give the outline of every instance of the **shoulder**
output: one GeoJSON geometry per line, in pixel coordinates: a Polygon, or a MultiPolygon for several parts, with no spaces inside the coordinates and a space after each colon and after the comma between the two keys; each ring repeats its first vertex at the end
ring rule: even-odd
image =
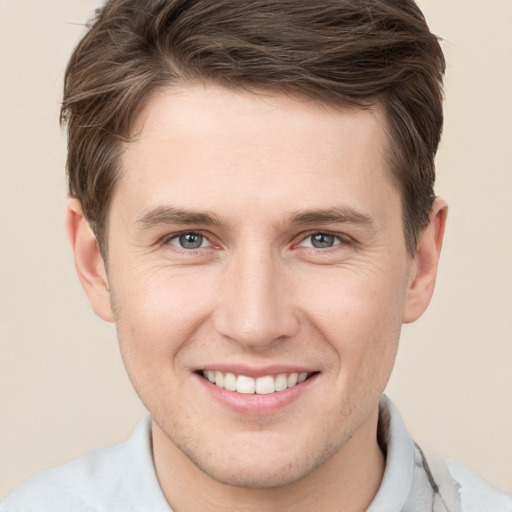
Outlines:
{"type": "Polygon", "coordinates": [[[0,512],[169,512],[170,509],[159,486],[152,459],[151,419],[148,415],[140,421],[130,438],[124,443],[93,451],[70,463],[39,473],[14,490],[0,505],[0,512]]]}
{"type": "Polygon", "coordinates": [[[512,512],[512,497],[488,483],[484,479],[458,463],[446,460],[430,448],[425,451],[416,444],[408,432],[396,408],[389,399],[383,397],[380,404],[379,429],[378,434],[380,443],[386,453],[386,467],[380,490],[368,511],[399,510],[406,512],[512,512]]]}
{"type": "Polygon", "coordinates": [[[512,496],[509,495],[493,486],[481,477],[459,463],[449,460],[447,464],[450,474],[457,484],[460,498],[460,506],[462,512],[512,512],[512,496]]]}
{"type": "Polygon", "coordinates": [[[105,496],[122,487],[121,477],[123,444],[111,447],[93,451],[70,463],[41,472],[32,477],[13,491],[0,505],[0,512],[62,512],[72,510],[79,510],[84,512],[106,510],[97,506],[104,501],[105,496]]]}

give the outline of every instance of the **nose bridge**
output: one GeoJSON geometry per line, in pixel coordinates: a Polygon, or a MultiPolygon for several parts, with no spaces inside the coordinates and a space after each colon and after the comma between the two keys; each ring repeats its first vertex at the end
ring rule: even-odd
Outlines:
{"type": "Polygon", "coordinates": [[[230,262],[224,281],[221,307],[218,316],[218,329],[221,334],[234,340],[239,343],[253,348],[264,347],[276,340],[292,336],[297,329],[298,321],[291,299],[289,281],[284,264],[271,248],[252,243],[238,250],[230,262]]]}

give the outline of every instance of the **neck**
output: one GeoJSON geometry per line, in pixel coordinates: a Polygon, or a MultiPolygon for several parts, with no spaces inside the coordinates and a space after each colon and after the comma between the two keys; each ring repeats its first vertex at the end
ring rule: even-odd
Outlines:
{"type": "Polygon", "coordinates": [[[237,510],[241,512],[308,512],[312,510],[322,510],[326,512],[357,512],[368,508],[380,487],[385,465],[385,460],[376,438],[378,415],[377,410],[372,418],[356,432],[346,444],[333,456],[303,479],[285,486],[273,488],[246,488],[231,486],[215,481],[199,469],[178,449],[169,440],[157,426],[153,423],[153,443],[155,464],[160,485],[167,500],[174,512],[194,512],[198,510],[215,512],[219,510],[237,510]]]}

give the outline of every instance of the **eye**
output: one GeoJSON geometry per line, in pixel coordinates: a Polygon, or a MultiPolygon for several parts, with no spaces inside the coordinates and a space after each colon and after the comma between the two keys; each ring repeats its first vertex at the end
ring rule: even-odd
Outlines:
{"type": "Polygon", "coordinates": [[[317,232],[310,235],[304,239],[300,245],[307,247],[312,247],[318,249],[328,249],[341,243],[339,237],[333,234],[321,232],[317,232]]]}
{"type": "Polygon", "coordinates": [[[169,241],[170,243],[181,248],[190,250],[197,249],[210,246],[210,242],[202,234],[194,232],[185,232],[174,235],[169,241]]]}

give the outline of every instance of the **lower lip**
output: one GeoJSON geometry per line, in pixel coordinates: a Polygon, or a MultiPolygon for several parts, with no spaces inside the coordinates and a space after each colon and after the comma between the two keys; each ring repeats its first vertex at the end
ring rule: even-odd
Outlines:
{"type": "Polygon", "coordinates": [[[319,374],[314,374],[306,380],[301,383],[282,391],[266,394],[247,394],[226,390],[215,385],[201,376],[196,374],[197,378],[207,391],[218,401],[230,409],[238,413],[246,415],[269,415],[275,413],[289,405],[305,393],[316,380],[319,374]]]}

